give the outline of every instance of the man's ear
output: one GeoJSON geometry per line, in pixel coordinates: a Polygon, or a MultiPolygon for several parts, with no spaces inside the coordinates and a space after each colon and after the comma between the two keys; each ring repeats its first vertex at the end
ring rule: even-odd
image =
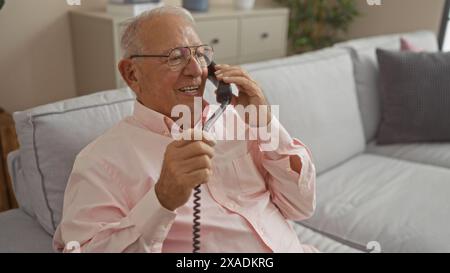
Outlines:
{"type": "Polygon", "coordinates": [[[129,59],[123,59],[118,63],[118,68],[120,72],[123,79],[127,84],[136,94],[140,94],[140,86],[138,82],[138,80],[137,73],[138,73],[136,65],[129,59]]]}

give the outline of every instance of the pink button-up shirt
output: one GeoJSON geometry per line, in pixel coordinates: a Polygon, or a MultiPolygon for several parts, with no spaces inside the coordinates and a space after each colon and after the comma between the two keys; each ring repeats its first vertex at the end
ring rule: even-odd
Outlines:
{"type": "MultiPolygon", "coordinates": [[[[128,117],[83,149],[77,157],[65,193],[62,220],[54,236],[54,249],[65,251],[69,242],[78,242],[83,252],[192,252],[193,197],[183,206],[172,212],[161,206],[153,188],[159,178],[166,146],[173,141],[162,115],[136,102],[133,115],[128,117]]],[[[213,175],[207,184],[202,185],[201,202],[201,252],[312,252],[314,248],[301,244],[288,220],[302,220],[311,216],[315,207],[315,169],[307,149],[299,140],[291,138],[274,117],[271,130],[279,130],[279,147],[274,151],[264,152],[260,149],[261,141],[253,140],[218,141],[215,147],[215,155],[213,159],[213,175]],[[300,174],[290,169],[290,155],[297,155],[301,160],[302,165],[300,174]]],[[[211,130],[212,135],[225,124],[218,121],[211,130]]],[[[237,114],[232,109],[224,113],[225,117],[237,114]]]]}

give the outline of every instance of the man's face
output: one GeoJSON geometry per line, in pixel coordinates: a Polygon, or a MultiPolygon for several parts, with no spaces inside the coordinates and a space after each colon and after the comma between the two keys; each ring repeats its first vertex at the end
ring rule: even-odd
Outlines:
{"type": "MultiPolygon", "coordinates": [[[[136,70],[136,82],[135,87],[131,86],[136,93],[141,103],[148,107],[169,117],[173,107],[180,104],[188,106],[193,114],[194,96],[203,96],[207,73],[207,67],[201,67],[196,58],[191,58],[185,66],[175,72],[167,63],[167,58],[164,57],[160,58],[137,58],[133,60],[136,70]],[[188,87],[194,87],[198,88],[196,92],[183,92],[188,87]]],[[[196,46],[202,44],[192,25],[184,19],[178,16],[171,16],[162,16],[142,23],[139,35],[144,49],[138,54],[163,55],[167,55],[172,48],[187,46],[196,46]]]]}

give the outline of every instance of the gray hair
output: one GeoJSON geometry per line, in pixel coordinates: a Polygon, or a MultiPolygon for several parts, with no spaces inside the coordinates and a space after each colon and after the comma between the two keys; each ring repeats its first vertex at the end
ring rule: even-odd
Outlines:
{"type": "Polygon", "coordinates": [[[137,16],[132,18],[125,22],[126,26],[123,32],[121,39],[121,47],[123,54],[123,58],[129,58],[132,54],[137,54],[142,51],[143,47],[139,37],[139,29],[142,22],[161,16],[166,15],[176,15],[181,17],[185,19],[189,24],[195,25],[194,19],[191,13],[187,10],[181,7],[174,6],[168,5],[164,5],[164,6],[157,8],[144,12],[137,16]]]}

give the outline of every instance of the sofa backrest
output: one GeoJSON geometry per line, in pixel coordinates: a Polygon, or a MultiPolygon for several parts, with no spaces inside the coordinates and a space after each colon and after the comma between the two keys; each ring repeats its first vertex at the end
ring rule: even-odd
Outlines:
{"type": "Polygon", "coordinates": [[[314,161],[319,174],[333,167],[362,152],[365,148],[364,135],[358,108],[351,56],[347,50],[330,48],[309,53],[281,59],[247,65],[243,66],[255,80],[259,83],[271,105],[279,105],[280,113],[279,119],[291,135],[298,138],[311,149],[314,161]]]}
{"type": "Polygon", "coordinates": [[[20,206],[27,212],[36,217],[45,230],[52,235],[61,219],[64,192],[76,155],[88,144],[115,124],[124,117],[132,113],[134,98],[134,94],[125,88],[120,90],[108,91],[45,105],[25,111],[13,113],[20,145],[18,157],[12,156],[10,166],[13,172],[14,190],[20,206]]]}
{"type": "Polygon", "coordinates": [[[341,48],[345,48],[350,51],[353,60],[356,86],[358,96],[359,106],[363,123],[366,141],[369,142],[374,139],[379,125],[381,116],[380,111],[380,102],[378,86],[378,79],[379,75],[378,70],[378,64],[376,54],[376,48],[395,50],[400,50],[400,38],[403,37],[415,46],[426,51],[438,51],[438,46],[437,39],[434,33],[430,31],[420,31],[408,33],[397,34],[358,39],[336,44],[335,47],[341,48]]]}

